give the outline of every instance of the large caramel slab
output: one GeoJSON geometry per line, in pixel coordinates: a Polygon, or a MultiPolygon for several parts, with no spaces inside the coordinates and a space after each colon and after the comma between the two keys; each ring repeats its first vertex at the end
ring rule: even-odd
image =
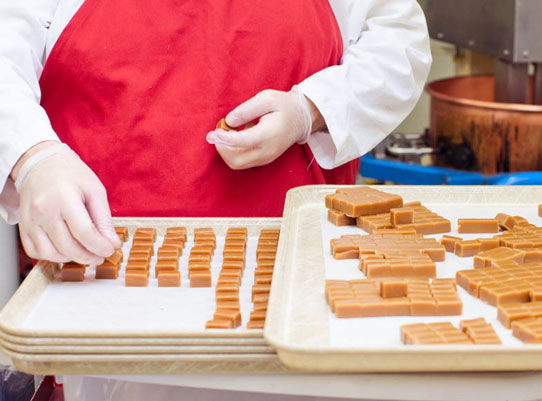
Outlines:
{"type": "Polygon", "coordinates": [[[401,196],[384,192],[371,187],[361,186],[362,187],[346,188],[337,189],[335,194],[328,195],[325,199],[325,204],[328,209],[333,209],[342,212],[351,217],[356,217],[386,212],[393,208],[399,208],[403,206],[403,201],[401,196]]]}

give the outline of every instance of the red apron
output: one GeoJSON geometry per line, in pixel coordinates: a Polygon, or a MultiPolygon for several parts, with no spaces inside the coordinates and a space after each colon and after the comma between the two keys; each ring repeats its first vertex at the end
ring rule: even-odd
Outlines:
{"type": "Polygon", "coordinates": [[[358,164],[354,162],[331,171],[320,170],[307,146],[294,145],[272,164],[241,171],[230,170],[205,138],[217,121],[241,103],[264,89],[287,90],[315,72],[338,63],[342,53],[341,35],[328,0],[170,0],[152,1],[130,0],[86,0],[61,35],[47,61],[41,78],[42,102],[60,139],[72,147],[97,175],[106,187],[113,216],[281,216],[287,189],[301,185],[331,183],[354,183],[358,164]]]}

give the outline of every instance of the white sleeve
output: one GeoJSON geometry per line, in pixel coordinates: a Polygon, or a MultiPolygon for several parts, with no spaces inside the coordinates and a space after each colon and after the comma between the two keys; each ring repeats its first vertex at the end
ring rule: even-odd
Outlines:
{"type": "Polygon", "coordinates": [[[324,118],[329,132],[315,132],[309,138],[308,143],[319,165],[323,168],[330,169],[359,157],[369,151],[395,129],[414,107],[421,93],[429,72],[431,61],[429,39],[425,18],[416,0],[377,0],[355,1],[336,0],[330,1],[340,27],[345,47],[340,65],[329,67],[312,75],[299,84],[300,89],[316,106],[324,118]]]}
{"type": "Polygon", "coordinates": [[[44,110],[40,105],[40,94],[39,80],[43,67],[48,29],[53,17],[59,0],[0,0],[0,62],[0,216],[10,224],[16,224],[19,198],[12,181],[9,176],[13,167],[24,152],[39,142],[58,139],[44,110]]]}

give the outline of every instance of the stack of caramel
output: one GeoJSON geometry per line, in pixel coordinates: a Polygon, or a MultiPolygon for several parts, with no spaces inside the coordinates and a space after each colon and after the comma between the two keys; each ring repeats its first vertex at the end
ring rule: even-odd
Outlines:
{"type": "Polygon", "coordinates": [[[130,252],[126,266],[125,283],[126,286],[144,287],[148,286],[148,282],[151,258],[154,253],[154,244],[157,236],[155,228],[137,228],[134,234],[132,246],[130,252]]]}
{"type": "Polygon", "coordinates": [[[248,238],[248,231],[246,227],[233,227],[228,229],[226,235],[223,253],[223,261],[216,288],[216,312],[214,313],[213,318],[206,323],[206,328],[235,328],[240,326],[242,322],[240,308],[239,289],[243,272],[245,267],[246,253],[246,246],[248,238]]]}
{"type": "Polygon", "coordinates": [[[155,267],[155,275],[158,280],[158,285],[161,287],[179,287],[181,283],[179,267],[179,260],[187,240],[187,234],[186,227],[168,227],[162,244],[157,253],[157,261],[155,267]]]}
{"type": "Polygon", "coordinates": [[[190,284],[190,287],[212,287],[211,268],[211,263],[214,252],[216,248],[216,236],[213,229],[209,227],[194,228],[194,244],[190,252],[188,264],[190,284]]]}

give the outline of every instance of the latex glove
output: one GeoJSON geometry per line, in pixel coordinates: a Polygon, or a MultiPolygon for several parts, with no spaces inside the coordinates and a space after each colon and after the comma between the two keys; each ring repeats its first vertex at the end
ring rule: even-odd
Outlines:
{"type": "Polygon", "coordinates": [[[252,127],[241,131],[225,131],[220,129],[207,133],[207,142],[215,145],[218,152],[229,167],[233,169],[245,169],[270,163],[276,159],[295,143],[304,144],[307,140],[312,130],[311,105],[302,93],[294,86],[290,92],[285,92],[273,90],[265,90],[238,106],[226,116],[226,123],[232,127],[240,127],[252,121],[259,119],[258,123],[252,127]]]}
{"type": "Polygon", "coordinates": [[[60,262],[74,261],[85,264],[101,264],[104,258],[111,255],[115,249],[122,245],[115,232],[104,186],[87,165],[74,153],[70,151],[50,155],[30,167],[21,182],[14,176],[20,197],[19,228],[23,245],[27,254],[32,258],[60,262]]]}

